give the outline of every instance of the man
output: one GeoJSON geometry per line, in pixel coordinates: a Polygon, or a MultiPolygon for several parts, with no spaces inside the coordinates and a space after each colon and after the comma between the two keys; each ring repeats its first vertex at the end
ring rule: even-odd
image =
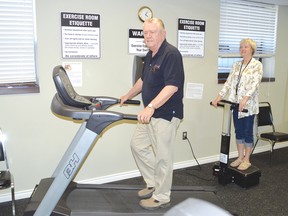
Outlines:
{"type": "Polygon", "coordinates": [[[176,131],[183,116],[183,100],[184,70],[182,57],[178,49],[173,46],[166,41],[166,31],[162,20],[157,18],[146,19],[143,26],[144,40],[149,50],[145,58],[142,75],[139,79],[126,95],[121,97],[121,105],[127,100],[132,98],[141,92],[143,103],[145,108],[138,113],[138,123],[131,142],[131,149],[135,160],[141,174],[148,187],[138,192],[138,196],[143,199],[139,203],[141,207],[149,210],[153,210],[162,207],[170,206],[170,197],[172,184],[173,166],[173,155],[172,150],[176,135],[176,131]]]}

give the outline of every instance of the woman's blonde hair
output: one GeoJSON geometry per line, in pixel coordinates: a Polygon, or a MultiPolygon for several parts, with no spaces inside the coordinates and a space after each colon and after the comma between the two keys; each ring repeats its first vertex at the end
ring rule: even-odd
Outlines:
{"type": "Polygon", "coordinates": [[[251,46],[252,50],[252,54],[253,56],[256,51],[257,47],[257,46],[256,42],[253,40],[249,38],[244,38],[246,39],[242,39],[240,43],[241,46],[243,43],[247,43],[251,46]]]}

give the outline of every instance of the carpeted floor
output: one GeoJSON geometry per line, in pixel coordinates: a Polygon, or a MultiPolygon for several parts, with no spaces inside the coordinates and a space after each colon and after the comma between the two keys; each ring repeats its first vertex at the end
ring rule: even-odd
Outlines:
{"type": "MultiPolygon", "coordinates": [[[[256,166],[261,170],[260,184],[246,189],[239,186],[234,183],[231,183],[224,186],[219,184],[217,177],[212,175],[212,170],[214,163],[201,165],[201,167],[196,166],[177,170],[174,171],[173,184],[175,186],[211,186],[215,187],[215,194],[222,206],[232,214],[236,216],[284,216],[288,215],[288,148],[278,149],[274,151],[271,165],[269,162],[270,156],[270,152],[266,152],[253,155],[251,161],[256,166]]],[[[115,184],[145,185],[141,177],[130,179],[112,183],[115,184]]],[[[0,216],[11,216],[10,202],[0,204],[0,216]]],[[[24,199],[22,200],[17,200],[17,215],[22,216],[23,212],[28,201],[28,199],[24,199]]]]}

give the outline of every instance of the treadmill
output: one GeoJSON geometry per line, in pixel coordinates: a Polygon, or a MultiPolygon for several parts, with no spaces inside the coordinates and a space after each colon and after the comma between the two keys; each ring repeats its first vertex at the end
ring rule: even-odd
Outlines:
{"type": "MultiPolygon", "coordinates": [[[[190,197],[195,197],[213,203],[222,208],[220,201],[216,198],[214,187],[190,186],[176,186],[172,187],[171,200],[171,206],[165,209],[161,208],[154,211],[149,211],[141,208],[138,203],[137,192],[142,186],[111,184],[80,184],[73,181],[73,180],[93,147],[97,137],[105,128],[116,121],[127,120],[137,121],[137,115],[125,114],[106,110],[107,108],[120,102],[120,100],[112,97],[102,97],[82,96],[77,94],[74,89],[64,68],[60,65],[53,68],[53,78],[57,91],[52,101],[51,108],[52,112],[60,116],[66,117],[82,122],[79,129],[51,177],[42,179],[35,188],[26,207],[23,216],[66,216],[70,215],[75,216],[91,216],[126,215],[124,216],[135,215],[141,216],[148,215],[162,215],[172,207],[190,197]]],[[[141,104],[136,100],[127,100],[125,104],[141,104]]]]}

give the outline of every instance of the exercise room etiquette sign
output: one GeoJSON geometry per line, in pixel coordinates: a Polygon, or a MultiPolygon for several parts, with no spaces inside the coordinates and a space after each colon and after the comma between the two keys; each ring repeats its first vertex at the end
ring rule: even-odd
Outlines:
{"type": "Polygon", "coordinates": [[[206,21],[200,20],[196,20],[179,18],[178,21],[178,48],[182,55],[182,56],[203,57],[204,55],[205,33],[205,31],[206,21]]]}
{"type": "Polygon", "coordinates": [[[61,21],[62,43],[62,58],[69,59],[85,59],[100,58],[100,14],[89,14],[75,13],[61,12],[61,21]]]}

